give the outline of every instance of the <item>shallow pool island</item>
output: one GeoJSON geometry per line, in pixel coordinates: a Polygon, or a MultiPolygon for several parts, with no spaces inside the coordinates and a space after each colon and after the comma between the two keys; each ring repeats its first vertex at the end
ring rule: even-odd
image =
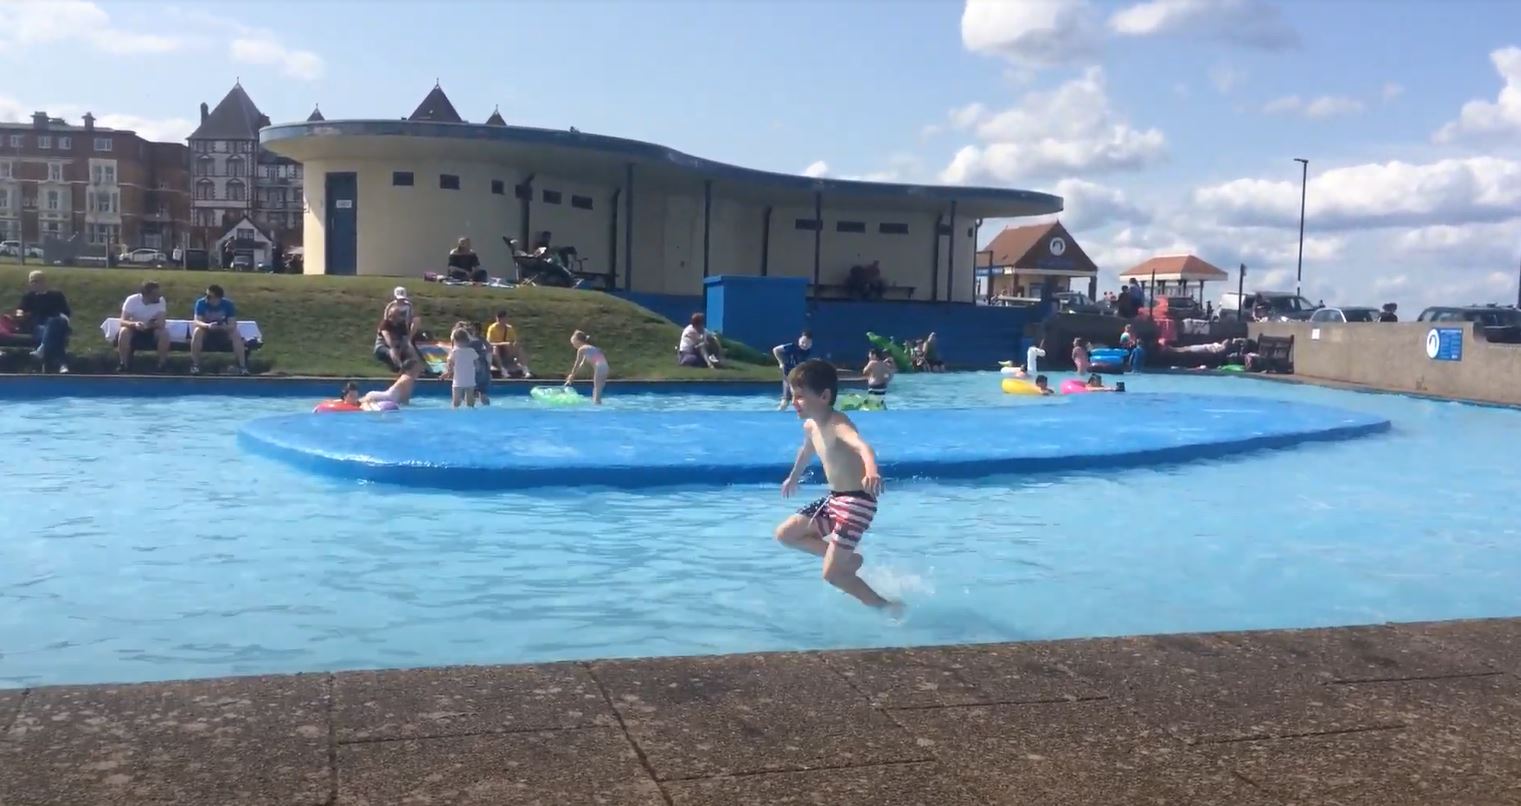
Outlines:
{"type": "MultiPolygon", "coordinates": [[[[802,432],[791,412],[625,411],[538,412],[517,410],[448,411],[434,410],[388,414],[288,415],[256,419],[239,430],[239,441],[246,449],[317,473],[366,481],[451,489],[511,489],[579,484],[625,488],[761,483],[779,480],[793,459],[802,432]]],[[[886,479],[964,479],[995,475],[1115,468],[1225,457],[1252,450],[1286,447],[1306,442],[1348,439],[1388,430],[1390,422],[1378,416],[1311,404],[1244,397],[1125,393],[1076,396],[999,409],[927,409],[858,413],[854,420],[878,452],[886,479]]]]}

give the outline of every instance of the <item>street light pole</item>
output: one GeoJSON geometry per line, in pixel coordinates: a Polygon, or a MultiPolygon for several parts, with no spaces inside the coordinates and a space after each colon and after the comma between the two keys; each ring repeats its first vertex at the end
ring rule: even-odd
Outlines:
{"type": "Polygon", "coordinates": [[[1307,176],[1308,160],[1304,158],[1295,158],[1293,160],[1302,164],[1302,186],[1300,219],[1298,253],[1296,273],[1296,296],[1301,295],[1303,248],[1304,237],[1305,207],[1307,188],[1307,176]]]}

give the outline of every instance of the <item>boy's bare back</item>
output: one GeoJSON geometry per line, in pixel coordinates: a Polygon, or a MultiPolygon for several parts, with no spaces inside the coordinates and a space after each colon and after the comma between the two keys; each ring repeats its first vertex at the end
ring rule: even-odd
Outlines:
{"type": "Polygon", "coordinates": [[[804,420],[805,437],[810,440],[823,468],[831,491],[859,491],[864,489],[865,467],[859,452],[842,442],[841,435],[846,434],[860,440],[859,433],[847,415],[834,410],[826,421],[819,422],[804,420]]]}

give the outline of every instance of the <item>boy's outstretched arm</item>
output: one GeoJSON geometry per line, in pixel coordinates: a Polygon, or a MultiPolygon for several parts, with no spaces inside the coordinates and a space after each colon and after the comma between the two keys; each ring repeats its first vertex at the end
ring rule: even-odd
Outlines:
{"type": "Polygon", "coordinates": [[[843,444],[856,452],[862,462],[864,475],[862,482],[864,491],[874,496],[880,495],[882,482],[874,450],[860,435],[852,423],[847,421],[836,426],[836,438],[843,444]]]}
{"type": "Polygon", "coordinates": [[[815,450],[810,435],[805,433],[803,443],[799,449],[793,467],[784,481],[782,488],[783,497],[788,497],[796,491],[799,478],[803,472],[808,466],[815,454],[815,450]]]}

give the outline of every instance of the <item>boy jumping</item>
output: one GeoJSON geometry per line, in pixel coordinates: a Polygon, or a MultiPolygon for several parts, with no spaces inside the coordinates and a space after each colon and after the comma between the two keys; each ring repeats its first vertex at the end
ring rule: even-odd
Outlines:
{"type": "Polygon", "coordinates": [[[774,536],[783,544],[823,558],[823,577],[831,584],[871,607],[886,609],[895,615],[902,612],[903,604],[883,598],[856,574],[864,561],[855,550],[874,517],[882,484],[873,449],[867,444],[846,415],[834,409],[838,388],[836,368],[824,361],[813,358],[798,365],[788,375],[795,410],[803,421],[804,440],[791,471],[781,486],[783,497],[790,497],[797,489],[799,477],[817,454],[830,487],[830,494],[800,509],[777,528],[774,536]]]}

